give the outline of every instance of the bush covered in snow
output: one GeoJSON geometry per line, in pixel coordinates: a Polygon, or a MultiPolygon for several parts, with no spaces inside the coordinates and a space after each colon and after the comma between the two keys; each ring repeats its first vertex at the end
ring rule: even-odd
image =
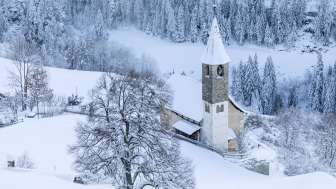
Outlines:
{"type": "Polygon", "coordinates": [[[18,158],[16,162],[16,167],[20,168],[29,169],[34,169],[35,167],[35,165],[31,158],[29,156],[27,152],[24,153],[20,156],[18,158]]]}
{"type": "Polygon", "coordinates": [[[255,133],[260,141],[274,149],[277,153],[277,158],[284,167],[285,168],[284,173],[287,175],[295,175],[317,171],[328,171],[336,169],[336,162],[335,158],[336,152],[336,127],[335,123],[336,119],[336,115],[325,115],[317,113],[309,113],[293,108],[281,113],[275,117],[264,117],[256,115],[252,115],[247,118],[246,126],[249,131],[255,133]]]}

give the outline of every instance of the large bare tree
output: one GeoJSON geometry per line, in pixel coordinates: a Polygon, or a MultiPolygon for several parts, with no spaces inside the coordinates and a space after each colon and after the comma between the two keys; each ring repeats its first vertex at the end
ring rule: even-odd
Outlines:
{"type": "Polygon", "coordinates": [[[38,60],[37,56],[35,54],[35,49],[33,45],[26,41],[25,37],[21,35],[18,35],[15,42],[13,42],[12,47],[14,63],[15,69],[10,71],[10,85],[15,88],[16,93],[20,96],[21,106],[22,111],[27,109],[27,108],[28,86],[30,73],[33,69],[34,65],[38,60]]]}
{"type": "Polygon", "coordinates": [[[116,76],[112,74],[105,74],[100,80],[92,95],[95,108],[95,113],[96,117],[88,119],[88,122],[80,124],[77,130],[78,142],[71,149],[77,156],[75,164],[77,169],[87,175],[105,177],[113,184],[124,189],[147,188],[156,188],[175,189],[179,188],[184,189],[194,188],[193,173],[190,163],[182,158],[177,140],[167,131],[161,127],[159,119],[159,113],[161,105],[168,102],[169,96],[164,82],[151,79],[150,76],[140,77],[130,74],[126,76],[116,76]]]}
{"type": "Polygon", "coordinates": [[[40,103],[45,102],[49,102],[52,100],[53,96],[53,90],[48,87],[48,76],[46,70],[42,67],[44,66],[34,66],[34,67],[31,71],[29,78],[28,86],[29,90],[29,100],[31,108],[36,107],[37,113],[38,118],[40,114],[40,103]]]}

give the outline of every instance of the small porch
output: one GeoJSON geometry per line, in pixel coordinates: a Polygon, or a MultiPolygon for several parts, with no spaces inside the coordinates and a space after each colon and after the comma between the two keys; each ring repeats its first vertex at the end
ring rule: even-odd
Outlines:
{"type": "Polygon", "coordinates": [[[200,131],[201,127],[193,123],[189,122],[185,120],[179,120],[181,121],[177,121],[173,126],[175,133],[191,139],[194,140],[199,141],[200,131]]]}

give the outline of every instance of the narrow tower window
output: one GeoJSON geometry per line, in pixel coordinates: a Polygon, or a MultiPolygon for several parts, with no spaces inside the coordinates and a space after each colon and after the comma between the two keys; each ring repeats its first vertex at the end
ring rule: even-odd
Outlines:
{"type": "Polygon", "coordinates": [[[207,65],[206,64],[205,71],[206,76],[209,76],[210,74],[210,67],[211,66],[207,65]]]}
{"type": "Polygon", "coordinates": [[[223,77],[224,75],[224,67],[221,65],[220,64],[217,68],[217,74],[219,77],[223,77]]]}
{"type": "Polygon", "coordinates": [[[216,113],[224,112],[224,105],[217,105],[216,108],[216,113]]]}
{"type": "Polygon", "coordinates": [[[211,113],[210,112],[210,108],[208,104],[205,104],[205,112],[211,113]]]}

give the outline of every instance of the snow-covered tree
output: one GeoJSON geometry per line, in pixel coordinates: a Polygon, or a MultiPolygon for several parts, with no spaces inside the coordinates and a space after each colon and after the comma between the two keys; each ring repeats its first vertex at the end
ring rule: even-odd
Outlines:
{"type": "Polygon", "coordinates": [[[335,125],[336,118],[335,114],[329,114],[327,115],[326,115],[322,121],[323,121],[323,126],[321,126],[321,130],[318,131],[320,141],[318,142],[321,144],[322,148],[317,148],[317,153],[321,155],[319,157],[323,164],[331,168],[335,168],[336,166],[336,123],[335,125]]]}
{"type": "Polygon", "coordinates": [[[291,107],[295,107],[293,108],[297,107],[298,103],[298,96],[297,92],[298,94],[297,88],[298,87],[294,86],[289,89],[288,101],[287,99],[288,103],[288,107],[290,108],[291,107]]]}
{"type": "Polygon", "coordinates": [[[274,37],[271,27],[267,24],[265,32],[265,35],[264,42],[266,46],[271,47],[274,45],[274,37]]]}
{"type": "Polygon", "coordinates": [[[315,38],[323,43],[323,44],[328,45],[331,36],[332,16],[332,11],[331,7],[332,7],[329,0],[320,0],[318,6],[318,15],[316,20],[315,21],[315,38]]]}
{"type": "Polygon", "coordinates": [[[176,41],[179,42],[184,42],[185,40],[185,22],[184,7],[182,6],[180,6],[178,10],[176,22],[177,26],[176,27],[176,41]]]}
{"type": "Polygon", "coordinates": [[[235,99],[236,100],[238,101],[241,100],[237,98],[239,97],[238,90],[239,84],[239,80],[238,76],[239,78],[238,72],[236,68],[237,67],[232,67],[231,72],[231,77],[229,78],[231,78],[230,82],[231,80],[230,87],[230,93],[235,99]]]}
{"type": "Polygon", "coordinates": [[[103,16],[100,10],[99,10],[97,14],[96,21],[95,26],[94,24],[95,39],[97,40],[101,40],[106,38],[107,36],[105,27],[105,23],[103,19],[103,16]]]}
{"type": "MultiPolygon", "coordinates": [[[[266,18],[265,18],[266,16],[264,12],[263,11],[259,17],[258,16],[257,23],[257,32],[256,30],[257,34],[256,33],[257,37],[257,42],[259,45],[263,44],[265,36],[266,30],[265,31],[267,23],[266,22],[266,18]]],[[[270,36],[266,36],[269,38],[267,40],[271,40],[270,36]]],[[[269,35],[271,34],[266,34],[269,35]]],[[[270,41],[267,42],[269,43],[270,41]]],[[[270,32],[269,30],[268,32],[270,32]]],[[[270,44],[266,44],[268,45],[270,44]]]]}
{"type": "Polygon", "coordinates": [[[232,34],[231,27],[229,19],[225,19],[223,24],[222,37],[224,41],[224,43],[229,44],[230,44],[230,41],[232,37],[231,34],[232,34]]]}
{"type": "Polygon", "coordinates": [[[316,66],[315,67],[314,80],[312,84],[314,92],[313,90],[312,106],[312,110],[320,112],[323,112],[323,100],[324,82],[324,64],[322,58],[322,54],[320,53],[318,53],[318,61],[316,66]]]}
{"type": "Polygon", "coordinates": [[[97,116],[82,124],[76,130],[78,138],[77,144],[72,147],[72,151],[77,155],[76,164],[77,170],[89,176],[100,175],[101,179],[106,178],[105,181],[110,182],[119,188],[123,188],[127,189],[153,187],[154,188],[183,188],[185,189],[194,188],[194,183],[190,163],[183,159],[180,152],[178,143],[172,134],[162,128],[158,119],[161,106],[168,102],[166,89],[164,83],[160,82],[153,82],[152,78],[141,76],[137,76],[134,72],[122,77],[111,74],[105,74],[100,80],[97,86],[92,93],[93,103],[96,108],[95,114],[97,116]]]}
{"type": "Polygon", "coordinates": [[[239,101],[243,102],[245,98],[244,97],[245,86],[246,82],[245,83],[246,79],[246,65],[241,61],[238,67],[237,74],[237,97],[236,95],[237,101],[239,101]]]}
{"type": "Polygon", "coordinates": [[[175,41],[177,39],[176,26],[177,26],[176,22],[176,18],[174,13],[174,9],[171,6],[170,1],[166,1],[165,5],[167,14],[168,15],[167,22],[167,36],[171,39],[175,41]]]}
{"type": "Polygon", "coordinates": [[[244,42],[245,30],[245,25],[244,20],[245,16],[244,14],[244,10],[243,8],[239,8],[238,11],[236,19],[235,28],[235,33],[236,39],[241,46],[244,42]]]}
{"type": "Polygon", "coordinates": [[[11,71],[10,72],[10,85],[14,88],[16,92],[21,98],[21,109],[26,111],[27,107],[28,89],[29,77],[33,67],[37,60],[37,58],[35,52],[35,46],[34,46],[25,39],[24,36],[20,35],[16,37],[16,42],[12,44],[13,56],[15,68],[15,70],[11,71]]]}
{"type": "Polygon", "coordinates": [[[32,107],[36,107],[38,117],[40,113],[40,106],[41,102],[50,102],[53,97],[53,90],[48,87],[48,76],[46,70],[41,66],[34,66],[30,73],[28,85],[31,108],[32,110],[32,107]]]}
{"type": "Polygon", "coordinates": [[[191,16],[190,27],[190,31],[189,38],[191,42],[197,42],[199,37],[199,27],[200,29],[198,18],[198,8],[196,5],[195,7],[192,11],[191,16]]]}
{"type": "Polygon", "coordinates": [[[334,75],[332,67],[330,66],[328,69],[327,76],[326,74],[324,93],[325,93],[324,98],[324,107],[323,112],[326,113],[336,113],[336,87],[335,89],[336,85],[335,86],[336,79],[334,75]]]}
{"type": "Polygon", "coordinates": [[[265,65],[263,77],[262,94],[262,99],[263,113],[266,114],[274,114],[275,110],[275,102],[277,94],[277,79],[274,66],[273,61],[271,57],[268,57],[266,62],[265,65]]]}

